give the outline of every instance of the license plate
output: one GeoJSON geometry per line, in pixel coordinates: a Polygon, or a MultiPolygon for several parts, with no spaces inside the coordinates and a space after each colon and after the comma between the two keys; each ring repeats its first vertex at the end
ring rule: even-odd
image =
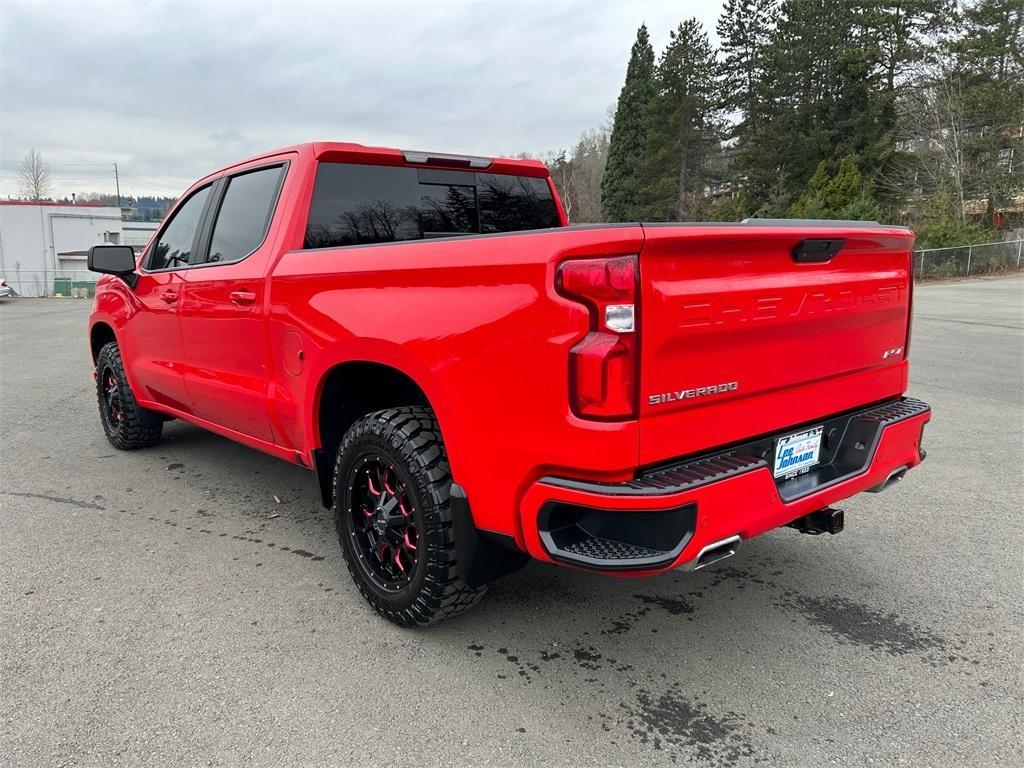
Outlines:
{"type": "Polygon", "coordinates": [[[803,432],[787,436],[779,439],[776,446],[774,468],[774,477],[791,476],[808,469],[819,461],[820,447],[823,428],[819,426],[803,432]]]}

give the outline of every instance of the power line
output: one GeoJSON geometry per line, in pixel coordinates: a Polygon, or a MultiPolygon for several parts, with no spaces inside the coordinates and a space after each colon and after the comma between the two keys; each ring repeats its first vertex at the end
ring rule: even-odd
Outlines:
{"type": "MultiPolygon", "coordinates": [[[[116,163],[77,163],[47,162],[52,178],[71,180],[99,180],[119,176],[135,181],[136,183],[149,185],[179,192],[187,188],[190,182],[179,185],[158,180],[135,173],[127,172],[116,163]],[[111,174],[101,174],[97,171],[101,168],[111,168],[111,174]]],[[[0,160],[0,176],[17,177],[21,162],[0,160]],[[3,169],[5,165],[7,169],[6,173],[3,169]]]]}
{"type": "Polygon", "coordinates": [[[126,173],[138,179],[149,182],[158,183],[166,183],[138,173],[133,171],[125,172],[122,168],[122,173],[126,173]]]}
{"type": "Polygon", "coordinates": [[[137,184],[150,186],[168,190],[172,190],[179,193],[185,190],[188,185],[178,186],[140,177],[133,174],[127,173],[122,170],[119,175],[124,179],[135,182],[137,184]]]}

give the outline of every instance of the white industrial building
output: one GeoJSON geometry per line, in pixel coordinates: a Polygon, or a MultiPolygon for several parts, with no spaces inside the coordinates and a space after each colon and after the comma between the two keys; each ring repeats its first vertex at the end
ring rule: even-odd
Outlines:
{"type": "Polygon", "coordinates": [[[92,245],[107,243],[131,245],[141,250],[160,223],[123,221],[121,208],[112,206],[42,202],[0,201],[0,277],[5,277],[17,295],[31,297],[61,295],[86,295],[98,276],[87,271],[86,259],[88,250],[92,245]]]}

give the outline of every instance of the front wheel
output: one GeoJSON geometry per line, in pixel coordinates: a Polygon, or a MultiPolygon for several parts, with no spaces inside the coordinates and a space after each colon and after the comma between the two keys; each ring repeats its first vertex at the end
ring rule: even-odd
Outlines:
{"type": "Polygon", "coordinates": [[[101,348],[96,361],[96,374],[97,396],[102,425],[108,441],[115,447],[122,450],[130,450],[154,445],[159,441],[162,431],[162,422],[138,406],[128,383],[117,343],[109,342],[101,348]]]}
{"type": "Polygon", "coordinates": [[[455,615],[478,603],[487,587],[470,588],[459,575],[450,502],[451,475],[443,442],[433,410],[423,407],[403,407],[374,412],[360,419],[348,430],[338,450],[334,472],[334,509],[338,534],[349,571],[364,597],[381,615],[400,626],[425,626],[455,615]]]}

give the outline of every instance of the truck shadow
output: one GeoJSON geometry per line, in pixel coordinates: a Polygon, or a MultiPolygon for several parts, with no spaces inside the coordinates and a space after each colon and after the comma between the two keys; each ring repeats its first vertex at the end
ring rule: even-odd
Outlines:
{"type": "MultiPolygon", "coordinates": [[[[751,683],[766,663],[775,680],[800,681],[801,695],[837,685],[828,665],[808,665],[806,660],[853,653],[880,671],[891,664],[923,663],[938,666],[972,661],[960,654],[961,644],[894,614],[875,609],[865,594],[897,589],[857,560],[855,551],[784,529],[745,543],[734,558],[697,573],[675,572],[645,579],[616,579],[535,563],[495,583],[482,603],[464,615],[427,629],[403,630],[381,621],[370,621],[374,633],[452,661],[464,673],[490,679],[512,696],[527,695],[554,709],[571,708],[593,728],[619,733],[651,748],[675,751],[719,766],[756,762],[791,712],[801,711],[799,696],[768,713],[756,704],[764,679],[751,683]],[[740,713],[723,705],[724,700],[748,701],[750,709],[740,713]]],[[[166,441],[152,451],[180,481],[193,485],[192,499],[202,498],[203,531],[230,531],[230,541],[308,557],[309,568],[325,569],[321,599],[340,621],[354,610],[372,614],[344,571],[331,513],[321,508],[313,474],[183,423],[168,425],[166,441]]]]}

